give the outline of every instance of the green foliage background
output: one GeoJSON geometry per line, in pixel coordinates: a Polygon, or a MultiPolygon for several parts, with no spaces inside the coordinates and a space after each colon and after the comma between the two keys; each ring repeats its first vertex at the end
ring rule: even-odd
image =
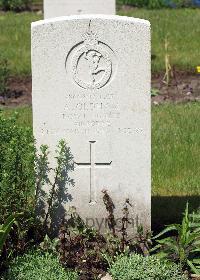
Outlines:
{"type": "Polygon", "coordinates": [[[33,211],[34,193],[34,185],[35,181],[34,174],[34,158],[35,150],[33,137],[31,128],[26,128],[16,124],[16,116],[8,118],[5,118],[0,112],[0,183],[0,221],[3,222],[10,214],[23,212],[26,215],[33,211]]]}
{"type": "Polygon", "coordinates": [[[150,9],[157,9],[165,7],[189,7],[194,6],[194,4],[192,0],[170,0],[172,1],[164,0],[117,0],[117,3],[120,5],[128,5],[136,7],[146,7],[150,9]]]}
{"type": "Polygon", "coordinates": [[[9,10],[18,11],[18,12],[29,8],[31,3],[32,3],[32,0],[0,0],[0,7],[1,7],[5,10],[9,10]]]}
{"type": "MultiPolygon", "coordinates": [[[[168,9],[164,8],[160,10],[153,10],[132,8],[128,10],[123,10],[119,9],[118,14],[121,15],[142,18],[149,20],[151,22],[152,36],[152,53],[155,57],[152,61],[152,71],[155,72],[163,71],[165,68],[165,52],[164,45],[165,39],[167,36],[169,43],[169,52],[171,65],[176,67],[176,69],[183,70],[195,71],[199,57],[199,45],[200,29],[199,25],[200,9],[193,9],[189,8],[181,9],[168,9]]],[[[31,49],[31,39],[30,28],[31,22],[39,20],[43,18],[43,16],[32,12],[26,12],[18,14],[10,12],[5,13],[0,13],[0,51],[8,60],[11,70],[11,75],[30,75],[31,71],[30,51],[31,49]]]]}

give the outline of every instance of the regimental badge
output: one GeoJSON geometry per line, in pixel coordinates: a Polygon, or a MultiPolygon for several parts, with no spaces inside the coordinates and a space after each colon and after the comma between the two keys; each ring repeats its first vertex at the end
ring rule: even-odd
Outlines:
{"type": "Polygon", "coordinates": [[[91,20],[89,24],[88,30],[83,36],[83,41],[72,48],[70,52],[67,57],[66,63],[68,63],[68,57],[71,56],[71,66],[70,68],[72,72],[72,76],[75,83],[82,88],[87,89],[99,89],[105,86],[111,79],[113,72],[113,65],[112,60],[110,54],[112,51],[110,47],[102,42],[98,40],[97,34],[91,30],[91,20]]]}

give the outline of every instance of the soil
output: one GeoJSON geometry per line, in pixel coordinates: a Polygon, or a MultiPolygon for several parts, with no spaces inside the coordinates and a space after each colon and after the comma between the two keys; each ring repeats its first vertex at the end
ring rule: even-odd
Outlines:
{"type": "Polygon", "coordinates": [[[3,107],[17,107],[22,106],[31,105],[32,99],[32,94],[31,96],[32,88],[32,82],[31,77],[11,77],[8,82],[8,89],[5,95],[5,97],[1,96],[0,97],[0,106],[3,107]]]}
{"type": "MultiPolygon", "coordinates": [[[[200,74],[191,73],[183,72],[176,72],[170,80],[168,87],[163,81],[164,73],[160,73],[152,76],[152,104],[157,105],[164,103],[185,103],[191,101],[200,101],[200,74]]],[[[8,82],[8,91],[5,97],[0,96],[0,107],[16,107],[30,105],[32,99],[31,94],[32,84],[31,77],[11,77],[8,82]]]]}
{"type": "Polygon", "coordinates": [[[167,85],[163,80],[164,76],[164,73],[161,73],[152,77],[152,95],[156,94],[154,95],[156,96],[152,96],[152,103],[156,105],[169,102],[180,103],[185,103],[191,101],[200,101],[200,74],[196,73],[178,72],[173,72],[173,77],[170,78],[170,81],[168,87],[167,85]]]}

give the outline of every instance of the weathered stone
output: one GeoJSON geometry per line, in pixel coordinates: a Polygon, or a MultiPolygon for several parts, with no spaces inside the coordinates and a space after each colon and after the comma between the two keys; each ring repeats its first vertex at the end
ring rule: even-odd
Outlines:
{"type": "Polygon", "coordinates": [[[105,274],[107,275],[100,279],[103,280],[113,280],[113,279],[109,274],[105,274]]]}
{"type": "Polygon", "coordinates": [[[104,206],[102,189],[106,189],[112,199],[115,206],[114,211],[117,223],[116,228],[120,230],[125,202],[128,206],[130,223],[128,227],[129,232],[133,233],[139,223],[146,229],[150,229],[151,211],[151,143],[150,100],[150,26],[147,20],[116,16],[90,16],[74,16],[36,22],[32,24],[32,65],[33,87],[33,115],[34,133],[38,145],[48,144],[53,155],[57,144],[60,139],[66,139],[71,149],[76,163],[75,170],[72,175],[75,181],[75,187],[65,186],[72,199],[63,199],[63,209],[67,210],[71,206],[75,206],[77,211],[89,226],[94,226],[103,231],[108,230],[107,219],[108,214],[104,206]]]}
{"type": "Polygon", "coordinates": [[[74,15],[87,14],[115,14],[116,10],[115,4],[115,0],[44,0],[44,19],[62,16],[74,15]]]}

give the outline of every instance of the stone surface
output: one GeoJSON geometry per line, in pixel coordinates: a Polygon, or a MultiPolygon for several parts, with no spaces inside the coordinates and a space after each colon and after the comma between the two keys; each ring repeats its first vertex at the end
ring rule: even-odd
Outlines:
{"type": "Polygon", "coordinates": [[[72,15],[89,14],[115,14],[116,10],[115,4],[116,0],[44,0],[44,18],[46,19],[55,17],[72,15]]]}
{"type": "Polygon", "coordinates": [[[106,188],[115,206],[114,213],[117,220],[117,229],[121,227],[122,210],[127,199],[129,200],[129,232],[133,233],[136,228],[137,224],[142,224],[146,229],[150,229],[151,195],[151,139],[150,102],[150,25],[148,21],[132,18],[116,16],[91,16],[74,16],[36,22],[32,24],[32,44],[33,116],[34,134],[38,145],[45,144],[49,145],[53,156],[57,144],[60,139],[64,139],[68,142],[75,159],[75,171],[71,174],[75,181],[75,187],[66,186],[69,199],[63,199],[63,207],[67,210],[71,206],[75,206],[78,212],[88,225],[95,226],[104,232],[107,227],[107,213],[102,198],[102,190],[106,188]]]}
{"type": "Polygon", "coordinates": [[[102,277],[101,280],[113,280],[113,278],[108,274],[105,275],[107,276],[102,277]]]}

